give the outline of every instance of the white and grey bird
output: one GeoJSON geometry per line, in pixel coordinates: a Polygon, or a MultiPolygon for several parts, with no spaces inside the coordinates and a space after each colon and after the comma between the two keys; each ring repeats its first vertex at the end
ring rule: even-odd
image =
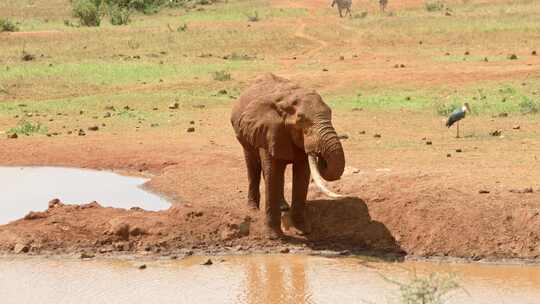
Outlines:
{"type": "Polygon", "coordinates": [[[467,112],[471,112],[469,105],[466,101],[461,108],[457,109],[450,114],[446,123],[446,127],[449,128],[455,123],[456,123],[457,133],[456,137],[459,138],[459,121],[465,118],[467,112]]]}

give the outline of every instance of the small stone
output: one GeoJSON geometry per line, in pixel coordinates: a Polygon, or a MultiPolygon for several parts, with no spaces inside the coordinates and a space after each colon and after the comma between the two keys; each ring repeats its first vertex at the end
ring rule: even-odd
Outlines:
{"type": "Polygon", "coordinates": [[[536,50],[533,50],[531,53],[531,55],[536,56],[537,54],[536,50]]]}
{"type": "Polygon", "coordinates": [[[290,249],[288,248],[284,248],[280,250],[280,254],[281,253],[285,254],[290,252],[290,249]]]}
{"type": "Polygon", "coordinates": [[[340,60],[344,60],[346,58],[344,56],[340,56],[340,60]]]}
{"type": "Polygon", "coordinates": [[[98,131],[99,129],[99,127],[97,126],[92,126],[88,128],[88,130],[93,131],[98,131]]]}
{"type": "Polygon", "coordinates": [[[131,108],[127,105],[122,108],[125,110],[130,110],[131,108]]]}
{"type": "Polygon", "coordinates": [[[83,115],[84,113],[83,109],[82,111],[81,109],[79,112],[80,115],[83,115]]]}
{"type": "Polygon", "coordinates": [[[498,129],[495,130],[489,133],[489,135],[494,136],[500,136],[502,134],[502,130],[498,129]]]}
{"type": "Polygon", "coordinates": [[[12,134],[8,134],[7,137],[7,138],[12,139],[17,139],[18,137],[17,133],[10,133],[12,134]]]}
{"type": "Polygon", "coordinates": [[[364,135],[362,134],[366,134],[366,131],[364,130],[360,131],[357,133],[364,135]]]}
{"type": "Polygon", "coordinates": [[[195,128],[193,127],[189,127],[187,130],[188,133],[195,132],[195,128]]]}
{"type": "Polygon", "coordinates": [[[159,108],[155,107],[151,109],[154,111],[157,111],[158,109],[159,108]]]}
{"type": "Polygon", "coordinates": [[[213,263],[211,259],[207,259],[202,265],[209,266],[207,265],[212,265],[213,263]]]}
{"type": "Polygon", "coordinates": [[[432,141],[426,141],[426,145],[432,145],[432,141]]]}
{"type": "Polygon", "coordinates": [[[489,194],[490,192],[491,191],[485,190],[479,190],[479,194],[489,194]]]}
{"type": "Polygon", "coordinates": [[[29,250],[29,246],[27,245],[25,245],[18,243],[14,246],[13,252],[17,254],[23,253],[27,253],[29,250]]]}
{"type": "Polygon", "coordinates": [[[327,72],[329,70],[327,68],[323,68],[322,70],[323,72],[327,72]]]}
{"type": "Polygon", "coordinates": [[[374,134],[373,137],[376,138],[381,138],[382,137],[381,134],[374,134]]]}
{"type": "Polygon", "coordinates": [[[451,157],[451,154],[449,153],[445,155],[447,156],[445,157],[451,157]]]}
{"type": "Polygon", "coordinates": [[[192,125],[194,125],[195,122],[193,121],[188,122],[192,125]]]}
{"type": "Polygon", "coordinates": [[[406,66],[404,64],[400,64],[400,68],[405,68],[406,66]]]}
{"type": "Polygon", "coordinates": [[[171,103],[168,107],[170,109],[178,109],[179,107],[179,103],[177,102],[173,102],[175,103],[171,103]]]}
{"type": "Polygon", "coordinates": [[[95,254],[86,252],[82,252],[80,256],[81,259],[90,259],[95,257],[95,254]]]}
{"type": "Polygon", "coordinates": [[[501,117],[508,117],[508,113],[504,112],[501,112],[501,114],[500,112],[498,116],[501,117]]]}
{"type": "Polygon", "coordinates": [[[462,149],[456,149],[455,152],[457,153],[461,153],[462,151],[462,149]]]}
{"type": "Polygon", "coordinates": [[[84,130],[80,129],[79,128],[78,135],[81,136],[85,136],[86,134],[84,130]]]}
{"type": "Polygon", "coordinates": [[[467,56],[471,54],[469,53],[471,52],[467,51],[463,54],[467,56]]]}
{"type": "Polygon", "coordinates": [[[513,128],[515,130],[520,130],[520,125],[514,125],[513,128]]]}
{"type": "Polygon", "coordinates": [[[147,265],[146,264],[142,264],[138,266],[138,269],[143,270],[147,268],[147,265]]]}
{"type": "Polygon", "coordinates": [[[510,54],[509,56],[508,54],[508,59],[511,60],[517,60],[518,58],[519,57],[515,54],[510,54]]]}

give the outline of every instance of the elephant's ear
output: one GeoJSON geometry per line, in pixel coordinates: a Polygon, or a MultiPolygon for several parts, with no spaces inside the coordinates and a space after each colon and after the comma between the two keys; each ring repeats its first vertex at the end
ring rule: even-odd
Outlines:
{"type": "Polygon", "coordinates": [[[253,101],[246,107],[239,120],[238,127],[238,135],[245,139],[254,147],[266,149],[273,156],[279,159],[289,160],[293,160],[294,156],[293,147],[293,143],[290,135],[285,126],[284,119],[281,112],[273,101],[253,101]]]}

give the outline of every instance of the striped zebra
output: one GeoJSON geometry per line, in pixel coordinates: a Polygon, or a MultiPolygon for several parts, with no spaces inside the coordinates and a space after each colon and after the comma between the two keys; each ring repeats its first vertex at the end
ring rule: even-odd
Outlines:
{"type": "Polygon", "coordinates": [[[350,17],[351,13],[352,0],[333,0],[331,7],[334,7],[335,4],[337,4],[337,6],[339,13],[340,17],[343,17],[342,11],[345,10],[346,10],[345,15],[348,13],[350,17]]]}

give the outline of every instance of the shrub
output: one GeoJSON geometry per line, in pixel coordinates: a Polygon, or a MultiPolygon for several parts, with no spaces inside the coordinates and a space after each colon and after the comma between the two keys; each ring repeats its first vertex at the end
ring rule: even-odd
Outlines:
{"type": "Polygon", "coordinates": [[[122,7],[114,4],[110,4],[109,6],[108,4],[108,12],[110,19],[111,24],[114,25],[126,25],[131,21],[130,18],[132,11],[130,7],[129,6],[125,7],[122,7]]]}
{"type": "Polygon", "coordinates": [[[221,81],[226,81],[231,80],[231,74],[226,71],[217,71],[213,73],[213,76],[214,80],[221,81]]]}
{"type": "Polygon", "coordinates": [[[103,4],[102,0],[76,0],[73,4],[73,13],[75,17],[79,18],[81,25],[88,26],[99,26],[103,15],[102,10],[102,4],[103,4]]]}
{"type": "Polygon", "coordinates": [[[433,273],[426,277],[419,277],[415,274],[409,283],[403,283],[388,279],[385,278],[387,281],[395,285],[399,286],[399,291],[400,303],[407,304],[440,304],[445,303],[445,301],[450,294],[461,288],[455,278],[449,275],[447,276],[443,276],[433,273]]]}
{"type": "Polygon", "coordinates": [[[23,120],[17,124],[17,126],[7,131],[8,134],[26,135],[28,136],[34,133],[45,133],[47,132],[47,128],[40,123],[38,122],[34,124],[30,122],[26,121],[23,120]]]}
{"type": "Polygon", "coordinates": [[[167,1],[163,0],[110,0],[113,1],[119,1],[128,2],[131,7],[136,10],[145,14],[153,14],[159,12],[159,11],[161,7],[167,1]]]}
{"type": "Polygon", "coordinates": [[[187,25],[185,22],[184,24],[179,26],[177,29],[178,32],[182,32],[186,31],[188,26],[187,25]]]}
{"type": "Polygon", "coordinates": [[[425,2],[425,8],[428,12],[441,11],[445,8],[445,3],[439,0],[429,0],[425,2]]]}
{"type": "Polygon", "coordinates": [[[0,32],[14,32],[19,31],[19,29],[17,25],[15,23],[8,19],[0,19],[0,32]]]}
{"type": "Polygon", "coordinates": [[[523,97],[522,101],[519,104],[520,112],[523,114],[531,114],[538,113],[540,109],[540,104],[537,102],[527,97],[523,97]]]}

